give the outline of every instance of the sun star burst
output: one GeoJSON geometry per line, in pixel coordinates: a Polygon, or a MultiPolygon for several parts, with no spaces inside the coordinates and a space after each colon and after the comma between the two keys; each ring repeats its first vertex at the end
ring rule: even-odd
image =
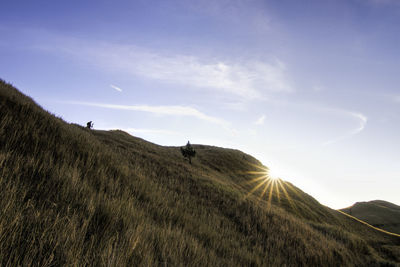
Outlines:
{"type": "Polygon", "coordinates": [[[251,165],[257,169],[253,171],[248,171],[247,174],[256,176],[245,183],[252,186],[251,190],[246,194],[244,198],[247,198],[254,194],[257,196],[259,203],[262,199],[267,201],[267,208],[270,209],[274,199],[279,206],[282,199],[286,199],[290,206],[295,209],[294,201],[293,201],[288,192],[289,191],[296,191],[289,184],[285,182],[275,175],[271,175],[270,169],[266,167],[258,165],[251,165]]]}

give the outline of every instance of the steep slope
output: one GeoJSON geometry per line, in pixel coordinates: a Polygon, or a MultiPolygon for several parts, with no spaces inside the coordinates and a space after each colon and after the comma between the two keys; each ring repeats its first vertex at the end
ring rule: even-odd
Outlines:
{"type": "Polygon", "coordinates": [[[0,238],[0,266],[30,265],[85,265],[202,266],[206,265],[221,266],[303,266],[308,265],[339,266],[393,265],[400,262],[399,238],[378,232],[320,204],[314,199],[289,183],[272,182],[268,188],[264,178],[253,180],[263,174],[262,167],[256,159],[239,151],[200,145],[196,145],[197,156],[191,165],[183,159],[178,148],[159,146],[131,136],[121,131],[90,131],[78,125],[68,124],[43,110],[30,99],[5,82],[0,82],[0,238]]]}
{"type": "Polygon", "coordinates": [[[391,232],[395,233],[400,234],[400,207],[392,203],[381,200],[373,200],[375,201],[363,202],[358,202],[351,206],[341,210],[346,213],[362,220],[374,226],[385,230],[391,232]]]}

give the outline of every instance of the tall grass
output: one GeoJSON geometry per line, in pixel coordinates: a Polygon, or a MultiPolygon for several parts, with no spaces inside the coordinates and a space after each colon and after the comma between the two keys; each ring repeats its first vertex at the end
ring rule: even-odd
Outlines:
{"type": "Polygon", "coordinates": [[[257,196],[260,190],[245,198],[253,186],[247,182],[253,178],[249,173],[260,162],[239,151],[207,146],[194,146],[198,154],[191,165],[184,161],[178,148],[158,146],[120,131],[90,131],[78,125],[68,124],[42,109],[30,99],[5,82],[0,83],[0,266],[30,266],[79,265],[114,266],[338,266],[394,265],[400,262],[399,239],[377,232],[321,205],[314,199],[288,183],[284,184],[289,197],[272,191],[272,207],[268,205],[269,192],[260,200],[257,196]]]}

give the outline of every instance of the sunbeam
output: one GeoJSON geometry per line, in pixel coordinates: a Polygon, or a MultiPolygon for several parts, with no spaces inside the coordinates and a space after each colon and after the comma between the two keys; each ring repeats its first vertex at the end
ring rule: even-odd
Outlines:
{"type": "Polygon", "coordinates": [[[258,191],[260,192],[257,196],[258,202],[262,201],[263,199],[267,201],[267,208],[270,209],[274,199],[276,202],[276,204],[281,205],[282,199],[286,199],[291,208],[295,209],[294,201],[290,196],[286,187],[292,192],[297,195],[296,190],[289,183],[285,182],[276,176],[272,176],[269,168],[257,165],[251,165],[259,170],[252,171],[248,171],[247,174],[254,175],[258,176],[245,182],[246,185],[254,185],[244,198],[247,198],[254,194],[258,191]]]}

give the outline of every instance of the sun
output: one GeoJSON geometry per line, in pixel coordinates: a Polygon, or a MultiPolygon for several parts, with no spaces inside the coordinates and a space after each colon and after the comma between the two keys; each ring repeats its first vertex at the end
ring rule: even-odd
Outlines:
{"type": "Polygon", "coordinates": [[[281,177],[280,172],[275,169],[272,169],[268,168],[267,173],[268,177],[273,180],[277,180],[281,179],[281,177]]]}
{"type": "Polygon", "coordinates": [[[251,181],[269,180],[279,180],[280,178],[278,172],[274,171],[267,167],[262,166],[254,165],[257,169],[258,170],[246,172],[253,175],[255,175],[259,176],[254,179],[251,181]]]}
{"type": "Polygon", "coordinates": [[[257,170],[247,172],[248,174],[256,176],[245,183],[250,184],[253,186],[252,188],[245,197],[246,198],[253,194],[258,196],[259,201],[263,199],[267,200],[267,207],[271,208],[273,198],[275,203],[280,204],[282,199],[285,199],[285,201],[288,201],[290,206],[294,207],[292,199],[287,191],[294,191],[290,184],[287,183],[282,180],[277,172],[274,172],[270,169],[261,165],[253,165],[257,170]]]}

